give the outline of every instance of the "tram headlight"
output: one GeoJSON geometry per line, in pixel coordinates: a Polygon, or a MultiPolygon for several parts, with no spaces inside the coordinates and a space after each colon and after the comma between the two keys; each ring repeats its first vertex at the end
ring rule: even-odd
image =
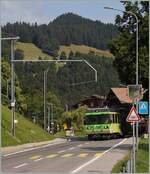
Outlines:
{"type": "Polygon", "coordinates": [[[111,126],[110,129],[110,133],[113,133],[113,130],[111,126]]]}

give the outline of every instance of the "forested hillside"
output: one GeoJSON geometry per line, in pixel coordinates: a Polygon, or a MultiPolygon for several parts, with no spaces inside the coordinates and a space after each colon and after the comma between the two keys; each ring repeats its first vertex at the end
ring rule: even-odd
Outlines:
{"type": "MultiPolygon", "coordinates": [[[[69,59],[85,59],[97,70],[98,74],[98,83],[94,82],[95,76],[94,72],[83,62],[67,63],[60,68],[59,64],[49,63],[19,63],[15,64],[16,80],[15,84],[16,88],[15,90],[16,92],[15,96],[16,100],[16,111],[17,111],[23,114],[27,117],[32,120],[35,115],[37,116],[40,124],[43,125],[43,91],[44,75],[44,71],[49,67],[48,77],[47,94],[47,99],[48,103],[53,103],[54,107],[53,111],[54,119],[58,121],[60,120],[66,104],[71,105],[88,96],[95,94],[106,96],[112,86],[113,87],[118,86],[119,82],[118,75],[113,65],[113,58],[100,57],[90,53],[88,54],[84,54],[78,53],[74,54],[70,54],[69,59]],[[75,85],[83,81],[86,84],[75,85]],[[86,82],[93,81],[92,83],[86,83],[86,82]]],[[[7,61],[3,61],[2,66],[2,94],[2,101],[5,105],[9,104],[7,97],[7,81],[9,77],[10,70],[7,61]]],[[[10,95],[8,95],[8,96],[10,100],[10,95]]]]}
{"type": "MultiPolygon", "coordinates": [[[[90,46],[104,50],[108,50],[108,44],[112,38],[116,36],[118,32],[116,27],[112,24],[105,24],[99,21],[93,21],[71,13],[61,15],[47,25],[45,24],[41,25],[37,25],[37,23],[33,24],[29,24],[24,22],[17,22],[13,24],[8,23],[2,28],[2,32],[3,36],[10,36],[15,35],[20,36],[20,41],[23,42],[29,42],[33,43],[37,46],[43,50],[43,52],[47,53],[53,56],[57,56],[57,49],[58,51],[60,45],[67,45],[74,44],[81,45],[81,44],[90,46]]],[[[3,48],[7,48],[5,44],[3,48]]]]}
{"type": "Polygon", "coordinates": [[[61,68],[58,69],[59,64],[49,63],[36,63],[16,64],[16,74],[20,80],[23,92],[27,99],[28,107],[26,115],[30,116],[33,112],[38,113],[42,118],[43,110],[43,73],[49,66],[48,79],[48,85],[47,87],[48,91],[47,96],[48,102],[54,104],[54,117],[58,119],[60,116],[66,103],[70,105],[75,103],[84,98],[93,94],[98,94],[104,96],[106,96],[109,91],[110,87],[117,86],[119,83],[118,75],[116,71],[113,66],[113,59],[109,58],[101,57],[94,55],[90,54],[86,54],[76,53],[77,54],[70,55],[69,59],[86,59],[98,72],[98,82],[96,83],[94,82],[95,76],[94,72],[83,62],[67,63],[61,68]],[[90,81],[94,81],[91,83],[87,83],[80,85],[76,85],[77,83],[82,82],[87,82],[90,81]]]}

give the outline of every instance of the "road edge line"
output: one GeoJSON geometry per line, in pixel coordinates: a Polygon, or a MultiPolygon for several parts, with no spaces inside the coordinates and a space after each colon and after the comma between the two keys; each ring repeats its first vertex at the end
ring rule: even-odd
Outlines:
{"type": "Polygon", "coordinates": [[[27,149],[26,149],[19,151],[6,154],[2,155],[2,157],[5,157],[17,154],[30,151],[33,150],[34,150],[46,147],[55,145],[64,143],[66,142],[60,142],[58,143],[59,142],[47,145],[44,145],[39,147],[35,147],[27,149]]]}
{"type": "Polygon", "coordinates": [[[13,167],[16,169],[27,165],[28,165],[28,163],[24,163],[18,166],[13,167]]]}

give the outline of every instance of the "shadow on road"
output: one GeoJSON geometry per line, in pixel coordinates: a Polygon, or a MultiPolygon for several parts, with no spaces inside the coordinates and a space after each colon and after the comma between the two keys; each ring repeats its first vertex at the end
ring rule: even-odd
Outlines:
{"type": "MultiPolygon", "coordinates": [[[[96,152],[99,151],[103,151],[107,150],[113,146],[107,145],[109,146],[105,145],[107,146],[101,146],[101,145],[98,147],[89,147],[91,146],[87,147],[82,147],[83,150],[92,151],[96,152]]],[[[130,149],[131,148],[131,144],[122,144],[124,145],[120,145],[115,148],[115,149],[120,150],[125,150],[125,151],[130,149]]]]}
{"type": "Polygon", "coordinates": [[[72,137],[70,138],[72,142],[73,141],[88,141],[88,137],[86,136],[84,137],[72,137]]]}
{"type": "MultiPolygon", "coordinates": [[[[70,138],[72,142],[73,141],[107,141],[119,139],[121,138],[112,138],[104,137],[100,138],[96,137],[98,138],[93,138],[92,140],[88,140],[88,137],[87,136],[83,137],[78,137],[80,136],[76,137],[72,137],[70,138]]],[[[126,136],[126,138],[127,138],[127,137],[126,136]]]]}

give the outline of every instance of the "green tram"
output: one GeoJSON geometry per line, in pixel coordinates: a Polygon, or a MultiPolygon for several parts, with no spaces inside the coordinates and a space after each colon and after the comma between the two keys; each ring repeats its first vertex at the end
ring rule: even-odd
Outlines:
{"type": "Polygon", "coordinates": [[[120,114],[118,112],[106,111],[89,111],[85,114],[84,125],[85,131],[88,136],[89,141],[90,140],[94,138],[101,137],[99,138],[106,136],[104,137],[109,137],[116,138],[121,136],[122,134],[121,127],[120,114]]]}

